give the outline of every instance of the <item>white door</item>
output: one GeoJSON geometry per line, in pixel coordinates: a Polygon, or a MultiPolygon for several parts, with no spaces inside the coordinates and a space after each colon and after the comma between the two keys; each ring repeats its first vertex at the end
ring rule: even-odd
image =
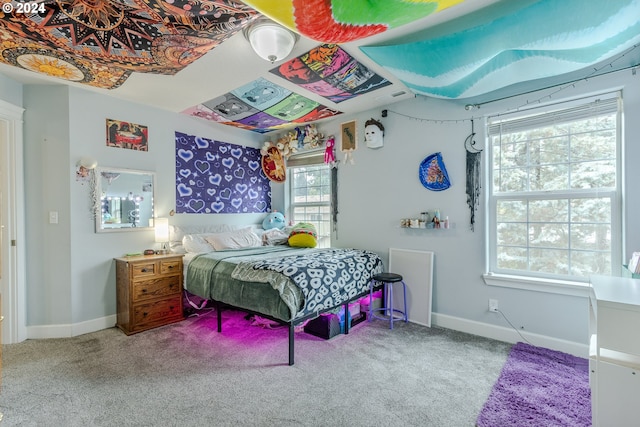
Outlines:
{"type": "Polygon", "coordinates": [[[0,101],[0,291],[2,295],[2,313],[5,320],[1,323],[3,344],[20,342],[26,339],[25,276],[24,190],[23,175],[22,108],[0,101]]]}

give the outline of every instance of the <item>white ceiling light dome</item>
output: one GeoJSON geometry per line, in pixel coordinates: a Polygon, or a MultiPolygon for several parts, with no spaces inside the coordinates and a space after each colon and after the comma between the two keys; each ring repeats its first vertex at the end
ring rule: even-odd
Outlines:
{"type": "Polygon", "coordinates": [[[262,58],[272,63],[283,60],[291,53],[295,44],[298,39],[298,35],[274,22],[265,18],[260,18],[248,25],[244,30],[244,34],[255,52],[262,58]]]}

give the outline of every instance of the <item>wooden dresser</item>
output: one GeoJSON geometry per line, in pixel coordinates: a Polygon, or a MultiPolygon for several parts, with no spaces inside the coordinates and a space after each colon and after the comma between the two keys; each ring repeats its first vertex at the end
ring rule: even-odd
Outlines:
{"type": "Polygon", "coordinates": [[[592,401],[592,426],[597,427],[630,427],[640,425],[640,408],[638,404],[640,393],[640,280],[636,279],[604,276],[592,276],[590,282],[591,288],[589,309],[590,343],[590,381],[592,401]]]}
{"type": "Polygon", "coordinates": [[[183,255],[175,254],[161,255],[131,256],[116,258],[117,320],[116,326],[128,335],[183,320],[182,294],[183,288],[183,255]]]}

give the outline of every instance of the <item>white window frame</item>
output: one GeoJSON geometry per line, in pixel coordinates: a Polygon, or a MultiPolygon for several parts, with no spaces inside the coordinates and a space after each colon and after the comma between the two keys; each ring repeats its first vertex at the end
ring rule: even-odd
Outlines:
{"type": "MultiPolygon", "coordinates": [[[[294,181],[293,176],[295,168],[316,166],[321,167],[326,167],[329,174],[329,181],[331,178],[331,167],[324,162],[324,151],[311,151],[291,156],[287,162],[287,173],[289,177],[285,193],[285,200],[287,215],[288,218],[295,223],[294,216],[294,210],[298,207],[327,207],[329,211],[329,233],[325,235],[320,235],[320,231],[318,228],[318,246],[323,247],[330,247],[332,238],[330,229],[331,225],[331,204],[332,196],[329,192],[329,200],[325,202],[311,202],[295,203],[292,197],[294,181]]],[[[330,180],[329,185],[331,186],[330,180]]]]}
{"type": "MultiPolygon", "coordinates": [[[[504,199],[519,198],[523,193],[511,193],[499,195],[493,193],[493,149],[490,139],[490,123],[486,127],[486,145],[488,153],[485,157],[486,175],[487,179],[485,185],[488,190],[486,223],[487,237],[487,273],[483,277],[486,284],[496,286],[582,296],[588,295],[588,278],[580,278],[572,276],[563,277],[520,270],[501,270],[497,268],[497,202],[504,199]]],[[[616,189],[604,191],[588,190],[570,190],[553,192],[552,196],[547,192],[527,192],[527,198],[533,198],[543,196],[548,199],[557,198],[578,197],[582,194],[588,194],[611,198],[611,263],[612,275],[616,274],[618,266],[622,263],[623,228],[622,211],[623,166],[622,137],[622,97],[619,91],[577,100],[564,102],[534,109],[501,116],[496,116],[492,122],[502,121],[506,119],[549,113],[576,107],[582,104],[587,104],[600,99],[617,98],[616,145],[616,189]]]]}

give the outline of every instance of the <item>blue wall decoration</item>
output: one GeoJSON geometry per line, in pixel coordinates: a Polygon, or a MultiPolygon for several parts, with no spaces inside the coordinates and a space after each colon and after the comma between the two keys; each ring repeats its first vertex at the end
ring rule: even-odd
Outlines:
{"type": "Polygon", "coordinates": [[[262,213],[271,211],[271,191],[270,182],[263,172],[260,164],[261,156],[259,149],[227,143],[175,132],[176,166],[176,213],[216,214],[221,213],[262,213]]]}
{"type": "Polygon", "coordinates": [[[451,185],[445,165],[440,152],[437,152],[426,157],[421,163],[419,167],[419,178],[423,186],[428,189],[434,191],[442,191],[448,189],[451,185]]]}

